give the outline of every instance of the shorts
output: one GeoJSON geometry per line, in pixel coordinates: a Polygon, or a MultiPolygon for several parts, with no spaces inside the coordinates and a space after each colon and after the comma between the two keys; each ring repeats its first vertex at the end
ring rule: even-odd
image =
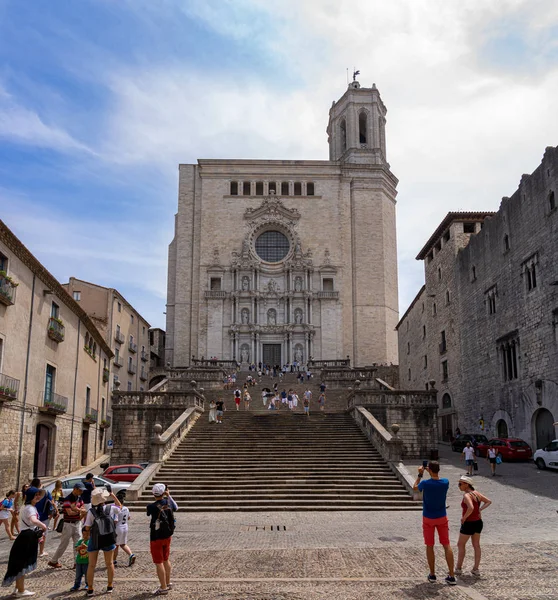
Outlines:
{"type": "Polygon", "coordinates": [[[217,410],[216,413],[217,416],[223,416],[223,413],[224,411],[217,410]]]}
{"type": "Polygon", "coordinates": [[[490,465],[491,464],[496,464],[497,460],[496,462],[496,458],[489,458],[490,465]]]}
{"type": "Polygon", "coordinates": [[[150,542],[150,549],[152,557],[154,564],[160,564],[169,560],[170,553],[171,539],[173,538],[168,538],[159,540],[155,540],[150,542]]]}
{"type": "Polygon", "coordinates": [[[125,545],[127,544],[128,532],[128,528],[126,524],[126,527],[122,528],[116,527],[116,545],[118,546],[125,545]]]}
{"type": "Polygon", "coordinates": [[[116,547],[116,544],[112,544],[112,545],[101,548],[101,549],[97,548],[93,542],[92,538],[90,538],[87,545],[87,551],[90,552],[95,552],[99,551],[106,552],[114,551],[116,547]]]}
{"type": "Polygon", "coordinates": [[[435,532],[437,529],[440,544],[444,546],[450,546],[449,531],[449,526],[448,517],[446,516],[434,519],[428,518],[423,516],[423,534],[425,545],[430,546],[434,546],[435,540],[435,532]]]}
{"type": "Polygon", "coordinates": [[[304,412],[307,413],[309,413],[309,407],[304,406],[306,407],[304,407],[304,412]]]}
{"type": "Polygon", "coordinates": [[[467,466],[473,466],[474,462],[474,460],[467,460],[465,461],[467,466]]]}
{"type": "Polygon", "coordinates": [[[465,521],[461,526],[460,530],[460,534],[467,535],[481,534],[483,527],[483,520],[477,520],[475,521],[465,521]]]}

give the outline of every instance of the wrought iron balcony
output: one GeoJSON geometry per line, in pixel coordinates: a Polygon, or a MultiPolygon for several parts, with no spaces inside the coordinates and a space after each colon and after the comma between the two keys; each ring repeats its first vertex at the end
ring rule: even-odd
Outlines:
{"type": "Polygon", "coordinates": [[[135,353],[137,352],[137,344],[133,343],[134,342],[129,342],[129,344],[128,348],[130,352],[135,353]]]}
{"type": "Polygon", "coordinates": [[[48,330],[48,337],[58,343],[63,342],[65,335],[65,328],[62,321],[56,317],[50,317],[49,321],[48,330]]]}
{"type": "Polygon", "coordinates": [[[115,338],[116,342],[121,344],[124,343],[125,339],[123,335],[120,331],[116,331],[115,336],[115,338]]]}
{"type": "Polygon", "coordinates": [[[145,371],[143,367],[142,368],[140,372],[140,380],[145,381],[146,381],[148,377],[147,378],[147,373],[145,371]]]}
{"type": "Polygon", "coordinates": [[[16,400],[18,396],[20,381],[0,373],[0,402],[7,401],[16,400]]]}
{"type": "Polygon", "coordinates": [[[207,299],[223,299],[227,297],[227,293],[226,291],[218,290],[206,290],[204,293],[204,297],[207,299]]]}
{"type": "Polygon", "coordinates": [[[98,410],[94,409],[90,409],[86,414],[83,420],[86,423],[92,424],[97,422],[98,420],[98,410]]]}
{"type": "Polygon", "coordinates": [[[47,412],[53,414],[63,414],[67,412],[68,406],[68,398],[55,393],[49,390],[44,390],[42,398],[42,405],[40,408],[41,412],[47,412]]]}
{"type": "Polygon", "coordinates": [[[141,352],[141,360],[145,362],[147,362],[149,359],[149,354],[147,351],[143,350],[141,352]]]}
{"type": "Polygon", "coordinates": [[[338,299],[339,295],[339,291],[318,291],[316,296],[320,299],[338,299]]]}
{"type": "Polygon", "coordinates": [[[110,375],[110,370],[107,368],[103,368],[103,383],[107,383],[109,381],[110,375]]]}
{"type": "Polygon", "coordinates": [[[17,284],[13,282],[13,280],[4,271],[0,271],[0,303],[9,306],[15,303],[17,284]]]}
{"type": "Polygon", "coordinates": [[[129,362],[128,365],[128,373],[132,374],[136,374],[137,370],[137,365],[131,362],[129,362]]]}
{"type": "Polygon", "coordinates": [[[99,427],[102,429],[106,429],[110,427],[111,425],[111,417],[107,415],[107,416],[104,417],[99,424],[99,427]]]}
{"type": "Polygon", "coordinates": [[[113,363],[114,362],[115,367],[122,367],[123,365],[123,358],[119,355],[115,355],[113,363]]]}

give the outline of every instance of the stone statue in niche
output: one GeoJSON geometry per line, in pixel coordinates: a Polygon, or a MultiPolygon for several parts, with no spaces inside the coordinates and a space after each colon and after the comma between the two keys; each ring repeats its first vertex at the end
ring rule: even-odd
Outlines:
{"type": "Polygon", "coordinates": [[[277,283],[274,279],[270,279],[268,283],[266,287],[267,287],[268,293],[276,293],[280,290],[277,283]]]}
{"type": "Polygon", "coordinates": [[[303,358],[302,349],[298,344],[295,348],[294,356],[294,360],[299,363],[301,363],[303,358]]]}
{"type": "Polygon", "coordinates": [[[247,308],[243,308],[241,311],[241,320],[242,324],[248,324],[249,322],[249,311],[247,308]]]}
{"type": "Polygon", "coordinates": [[[294,316],[295,324],[302,324],[303,318],[303,313],[302,309],[298,308],[294,311],[294,316]]]}
{"type": "Polygon", "coordinates": [[[242,284],[241,284],[243,292],[244,291],[248,291],[250,286],[249,281],[249,277],[247,276],[243,276],[242,279],[242,284]]]}
{"type": "Polygon", "coordinates": [[[275,309],[269,309],[267,312],[267,324],[270,325],[276,325],[277,318],[275,309]]]}
{"type": "Polygon", "coordinates": [[[250,357],[248,345],[244,344],[241,349],[241,362],[244,363],[248,363],[250,357]]]}
{"type": "Polygon", "coordinates": [[[299,276],[298,275],[295,279],[295,291],[300,292],[298,291],[302,291],[302,278],[299,276]]]}

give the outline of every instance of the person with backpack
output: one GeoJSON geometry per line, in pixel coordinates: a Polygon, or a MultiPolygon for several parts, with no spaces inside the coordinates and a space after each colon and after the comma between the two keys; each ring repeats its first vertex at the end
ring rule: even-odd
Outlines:
{"type": "Polygon", "coordinates": [[[94,596],[94,577],[99,551],[103,551],[107,572],[107,586],[106,593],[112,593],[114,576],[113,554],[116,547],[116,530],[115,517],[120,512],[121,503],[113,493],[101,488],[95,488],[91,495],[91,507],[88,511],[85,519],[83,531],[83,540],[87,541],[89,562],[87,572],[87,596],[94,596]],[[110,506],[104,506],[110,498],[115,503],[110,506]]]}
{"type": "Polygon", "coordinates": [[[241,390],[238,388],[236,388],[234,392],[234,398],[236,406],[236,410],[238,411],[240,410],[241,394],[241,390]]]}
{"type": "Polygon", "coordinates": [[[175,529],[175,520],[174,513],[178,508],[165,484],[158,483],[153,486],[152,491],[156,501],[147,506],[147,515],[151,517],[150,528],[150,549],[153,561],[155,565],[160,584],[159,588],[153,592],[154,596],[167,595],[172,587],[170,580],[171,574],[170,551],[171,539],[175,529]]]}

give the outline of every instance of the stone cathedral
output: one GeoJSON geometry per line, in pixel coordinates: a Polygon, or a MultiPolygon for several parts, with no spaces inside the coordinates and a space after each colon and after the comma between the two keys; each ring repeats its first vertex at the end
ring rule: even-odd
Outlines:
{"type": "Polygon", "coordinates": [[[197,164],[180,164],[178,211],[175,218],[175,236],[169,247],[166,359],[173,367],[189,366],[192,356],[278,365],[296,361],[340,359],[349,356],[353,365],[362,366],[378,363],[398,363],[397,341],[398,303],[395,202],[397,181],[387,161],[385,132],[386,108],[375,85],[366,89],[354,80],[340,99],[331,106],[328,126],[329,160],[198,160],[197,164]]]}

